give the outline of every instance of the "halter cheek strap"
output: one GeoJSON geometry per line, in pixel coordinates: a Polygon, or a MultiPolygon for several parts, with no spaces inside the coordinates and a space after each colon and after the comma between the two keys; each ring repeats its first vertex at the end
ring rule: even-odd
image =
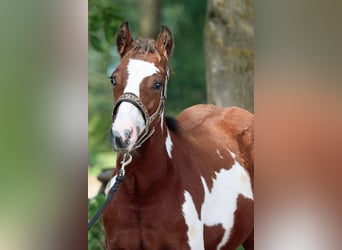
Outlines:
{"type": "Polygon", "coordinates": [[[147,139],[151,137],[155,130],[154,126],[151,130],[150,127],[151,125],[155,119],[161,115],[164,110],[165,104],[167,87],[167,83],[169,78],[169,70],[167,66],[166,70],[166,74],[164,88],[162,92],[161,93],[159,104],[155,112],[151,115],[149,115],[148,111],[145,106],[137,96],[133,93],[127,92],[128,93],[123,93],[117,101],[113,109],[112,118],[114,122],[116,116],[117,110],[119,106],[122,102],[128,102],[132,104],[138,108],[141,112],[143,115],[145,122],[145,128],[142,133],[139,137],[137,141],[133,147],[133,149],[139,148],[147,139]]]}

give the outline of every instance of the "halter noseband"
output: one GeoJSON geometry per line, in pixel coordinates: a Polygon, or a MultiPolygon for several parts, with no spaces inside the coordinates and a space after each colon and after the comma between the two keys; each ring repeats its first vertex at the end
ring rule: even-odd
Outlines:
{"type": "Polygon", "coordinates": [[[145,106],[139,98],[139,97],[132,93],[128,92],[122,94],[119,98],[114,106],[112,116],[112,120],[114,121],[116,117],[117,110],[119,106],[122,102],[127,102],[132,104],[138,108],[143,115],[145,123],[145,127],[141,135],[139,135],[137,140],[133,147],[133,149],[139,148],[148,138],[150,138],[155,131],[155,127],[151,128],[150,130],[150,126],[157,117],[161,115],[164,110],[166,97],[167,83],[167,82],[169,78],[169,71],[168,67],[166,67],[166,71],[165,82],[163,90],[161,93],[159,104],[155,112],[151,115],[149,115],[148,111],[145,106]]]}

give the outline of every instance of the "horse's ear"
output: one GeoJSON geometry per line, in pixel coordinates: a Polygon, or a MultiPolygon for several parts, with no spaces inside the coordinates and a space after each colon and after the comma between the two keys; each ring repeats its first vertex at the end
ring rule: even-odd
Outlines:
{"type": "Polygon", "coordinates": [[[127,51],[133,41],[133,39],[131,33],[129,29],[128,22],[126,21],[121,24],[116,36],[117,50],[122,58],[127,51]]]}
{"type": "Polygon", "coordinates": [[[163,25],[161,25],[162,30],[161,31],[158,36],[157,41],[157,48],[161,54],[168,58],[172,51],[173,47],[173,38],[172,34],[170,30],[167,26],[163,25]]]}

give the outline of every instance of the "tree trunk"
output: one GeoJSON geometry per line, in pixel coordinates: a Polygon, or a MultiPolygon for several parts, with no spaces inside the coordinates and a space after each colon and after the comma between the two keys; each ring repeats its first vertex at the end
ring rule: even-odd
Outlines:
{"type": "Polygon", "coordinates": [[[254,90],[253,85],[254,59],[253,40],[254,36],[253,23],[254,19],[253,0],[208,0],[206,25],[205,26],[206,73],[208,102],[213,103],[219,106],[236,106],[244,108],[252,112],[254,111],[254,90]]]}
{"type": "Polygon", "coordinates": [[[143,37],[154,39],[155,39],[157,35],[160,30],[160,0],[141,0],[139,4],[140,4],[140,24],[139,22],[140,27],[139,28],[141,33],[139,35],[143,37]]]}

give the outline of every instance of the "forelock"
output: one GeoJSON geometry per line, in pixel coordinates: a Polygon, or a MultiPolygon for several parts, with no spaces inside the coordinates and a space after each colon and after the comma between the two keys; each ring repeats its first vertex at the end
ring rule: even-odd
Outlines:
{"type": "Polygon", "coordinates": [[[134,40],[132,44],[132,50],[139,53],[155,53],[157,52],[156,45],[155,41],[151,39],[145,39],[139,38],[135,40],[134,40]]]}

